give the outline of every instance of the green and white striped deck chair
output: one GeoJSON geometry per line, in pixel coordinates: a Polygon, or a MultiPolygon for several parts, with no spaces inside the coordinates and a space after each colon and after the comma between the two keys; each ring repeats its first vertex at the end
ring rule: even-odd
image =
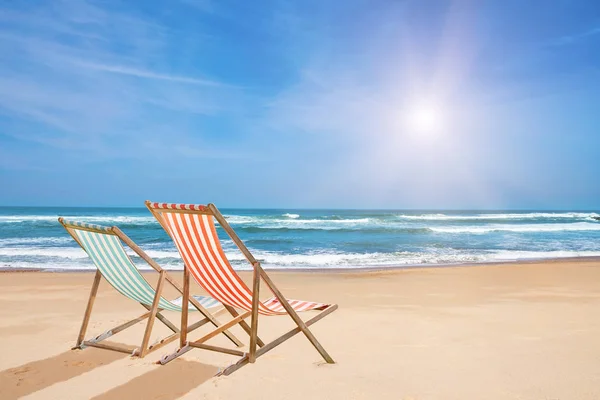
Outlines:
{"type": "MultiPolygon", "coordinates": [[[[182,297],[172,300],[168,300],[161,296],[165,280],[183,295],[183,288],[174,279],[117,227],[108,227],[64,220],[61,216],[59,221],[76,242],[80,245],[92,260],[97,268],[89,299],[75,348],[82,348],[89,346],[124,352],[143,357],[150,351],[155,350],[177,339],[181,331],[160,312],[164,310],[182,312],[182,297]],[[99,284],[102,277],[121,294],[141,304],[147,311],[139,317],[111,329],[89,340],[84,339],[99,284]],[[137,349],[111,344],[99,343],[103,340],[140,322],[148,318],[141,346],[137,349]],[[152,287],[140,273],[123,247],[123,242],[160,274],[156,288],[152,287]],[[148,344],[156,317],[174,333],[150,346],[148,344]]],[[[188,311],[198,311],[205,317],[187,328],[193,330],[209,322],[217,328],[221,325],[210,311],[222,305],[216,300],[207,296],[189,296],[188,311]]],[[[241,342],[229,331],[222,332],[237,346],[242,346],[241,342]]]]}

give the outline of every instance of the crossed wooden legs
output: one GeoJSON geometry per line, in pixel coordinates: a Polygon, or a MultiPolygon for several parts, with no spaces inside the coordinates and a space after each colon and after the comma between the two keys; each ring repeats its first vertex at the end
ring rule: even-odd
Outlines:
{"type": "MultiPolygon", "coordinates": [[[[221,371],[218,375],[228,375],[245,365],[254,362],[259,357],[300,332],[302,332],[321,355],[327,363],[335,363],[332,358],[317,340],[308,327],[334,311],[338,308],[337,304],[333,304],[326,307],[317,315],[305,322],[297,314],[259,265],[255,265],[252,310],[239,314],[232,306],[224,305],[234,318],[213,330],[199,339],[191,342],[186,341],[188,332],[182,332],[180,339],[180,348],[175,352],[162,358],[159,363],[163,365],[186,353],[193,348],[199,348],[234,355],[241,357],[237,362],[221,371]],[[266,345],[258,336],[258,302],[259,281],[261,276],[279,301],[298,327],[291,330],[266,345]],[[208,340],[238,323],[250,336],[250,349],[248,354],[238,350],[204,344],[208,340]],[[249,317],[253,317],[250,326],[243,320],[249,317]]],[[[184,272],[184,286],[183,290],[184,298],[189,298],[189,271],[185,267],[184,272]]],[[[182,329],[187,325],[187,312],[183,311],[181,323],[182,329]]]]}
{"type": "MultiPolygon", "coordinates": [[[[150,306],[140,303],[143,307],[147,309],[147,312],[136,318],[115,327],[89,340],[84,340],[98,288],[102,275],[97,270],[91,290],[83,320],[79,333],[76,346],[72,349],[82,349],[88,346],[117,351],[138,356],[142,358],[151,351],[156,350],[170,343],[180,337],[181,333],[179,329],[171,322],[166,317],[161,314],[162,309],[158,308],[159,303],[165,278],[165,273],[161,273],[157,286],[155,295],[152,306],[150,306]],[[142,321],[148,318],[142,342],[140,347],[136,349],[131,347],[115,344],[108,345],[100,342],[142,321]],[[159,320],[174,333],[151,345],[148,345],[155,319],[159,320]]],[[[196,306],[201,313],[206,317],[189,326],[185,325],[184,333],[190,332],[210,322],[219,327],[218,321],[203,308],[196,306]]],[[[242,344],[240,341],[228,332],[224,332],[227,328],[219,331],[225,333],[230,340],[238,346],[242,344]]],[[[187,307],[182,307],[187,317],[187,307]]],[[[197,303],[194,298],[194,303],[197,303]]]]}
{"type": "MultiPolygon", "coordinates": [[[[188,352],[193,348],[199,348],[238,356],[242,357],[237,362],[221,371],[218,375],[228,375],[245,365],[255,361],[250,361],[250,354],[238,350],[209,345],[203,343],[225,330],[236,324],[242,324],[244,318],[251,316],[251,310],[234,318],[220,327],[205,335],[201,338],[195,341],[186,343],[175,352],[162,358],[159,363],[163,365],[188,352]]],[[[303,330],[299,325],[267,344],[264,344],[256,334],[257,345],[260,347],[255,353],[255,359],[263,355],[280,344],[286,341],[298,333],[312,334],[308,329],[309,326],[315,323],[334,311],[338,308],[337,304],[333,304],[324,309],[317,315],[305,322],[302,320],[303,330]]],[[[315,343],[311,342],[327,363],[335,363],[313,335],[315,343]]]]}
{"type": "MultiPolygon", "coordinates": [[[[152,306],[141,304],[148,310],[144,314],[107,331],[90,340],[84,340],[96,295],[102,275],[97,271],[94,280],[75,349],[88,346],[118,351],[143,357],[149,352],[160,348],[180,337],[180,347],[176,352],[161,359],[159,363],[163,365],[185,353],[193,348],[199,348],[234,355],[242,357],[236,363],[221,371],[218,375],[229,375],[246,364],[255,362],[256,359],[298,333],[302,331],[328,364],[335,362],[308,328],[308,327],[337,309],[337,304],[330,305],[308,321],[302,321],[260,266],[257,266],[256,281],[262,277],[298,327],[291,330],[266,345],[258,335],[258,302],[253,300],[253,309],[240,314],[231,306],[225,305],[226,309],[234,318],[222,325],[210,314],[200,306],[196,305],[197,301],[189,295],[189,272],[185,269],[184,276],[183,299],[188,299],[206,318],[188,326],[188,307],[182,306],[181,325],[182,331],[161,314],[162,310],[158,308],[163,285],[165,278],[165,272],[161,271],[152,306]],[[113,344],[109,345],[100,342],[142,321],[148,319],[143,339],[139,349],[113,344]],[[250,352],[246,353],[239,350],[205,344],[205,342],[223,332],[235,345],[240,346],[241,342],[226,330],[237,324],[250,336],[250,352]],[[159,320],[174,333],[152,345],[148,345],[155,318],[159,320]],[[187,342],[186,334],[210,322],[217,328],[195,341],[187,342]],[[243,320],[249,317],[253,317],[250,326],[243,320]]],[[[258,285],[254,289],[258,294],[258,285]]]]}
{"type": "MultiPolygon", "coordinates": [[[[313,324],[334,311],[338,308],[337,303],[326,308],[317,315],[304,323],[303,321],[304,329],[303,331],[299,326],[289,331],[278,338],[256,350],[255,354],[255,358],[258,358],[295,335],[300,332],[308,333],[312,334],[307,327],[313,324]]],[[[221,371],[218,375],[229,375],[245,365],[255,361],[250,361],[250,354],[244,354],[243,357],[234,364],[221,371]]],[[[314,337],[315,344],[312,340],[311,342],[327,362],[328,363],[335,363],[329,355],[314,337]]]]}

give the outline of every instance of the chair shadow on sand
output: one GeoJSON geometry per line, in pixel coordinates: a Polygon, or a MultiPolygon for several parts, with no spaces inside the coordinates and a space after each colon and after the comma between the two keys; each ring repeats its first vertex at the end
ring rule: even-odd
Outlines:
{"type": "MultiPolygon", "coordinates": [[[[75,350],[68,351],[52,357],[35,361],[16,367],[0,371],[0,400],[17,399],[46,388],[54,384],[71,379],[97,368],[128,357],[126,354],[100,349],[88,348],[83,351],[75,350]]],[[[218,367],[182,359],[178,359],[166,366],[158,367],[148,372],[93,398],[105,400],[112,399],[137,398],[169,400],[178,398],[210,379],[218,372],[218,367]]]]}
{"type": "Polygon", "coordinates": [[[148,399],[173,400],[181,397],[193,389],[212,378],[218,371],[218,367],[193,361],[189,361],[182,359],[178,359],[166,366],[161,366],[149,372],[135,378],[102,394],[91,398],[94,400],[106,400],[135,398],[148,399]]]}
{"type": "Polygon", "coordinates": [[[99,367],[127,357],[125,354],[99,349],[90,348],[83,351],[75,351],[71,350],[49,358],[35,361],[16,367],[0,371],[0,398],[4,400],[9,399],[16,399],[43,389],[59,382],[63,382],[99,367]]]}

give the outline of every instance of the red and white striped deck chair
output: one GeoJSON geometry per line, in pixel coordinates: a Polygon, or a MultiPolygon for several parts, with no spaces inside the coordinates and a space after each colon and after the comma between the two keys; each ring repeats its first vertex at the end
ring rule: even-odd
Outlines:
{"type": "Polygon", "coordinates": [[[195,341],[187,341],[185,329],[187,325],[187,312],[182,311],[180,347],[176,352],[163,358],[159,363],[164,364],[193,348],[201,348],[241,356],[239,361],[223,370],[220,374],[228,375],[247,363],[254,363],[255,359],[300,332],[304,334],[322,356],[328,364],[335,362],[317,340],[308,327],[337,309],[337,304],[328,304],[286,299],[230,226],[224,217],[213,204],[203,205],[160,203],[146,201],[146,205],[174,241],[184,262],[184,298],[189,295],[189,275],[213,297],[221,302],[235,318],[195,341]],[[218,222],[244,255],[253,267],[253,285],[252,290],[244,283],[228,261],[220,243],[216,230],[214,219],[218,222]],[[297,326],[268,344],[264,344],[258,335],[258,314],[265,316],[289,315],[297,326]],[[237,323],[250,335],[249,351],[246,353],[236,350],[204,344],[208,340],[237,323]],[[260,302],[259,295],[261,278],[274,296],[267,300],[260,302]],[[298,312],[316,310],[322,311],[307,322],[298,317],[298,312]],[[250,326],[243,320],[251,316],[250,326]],[[235,309],[243,310],[240,315],[235,309]]]}

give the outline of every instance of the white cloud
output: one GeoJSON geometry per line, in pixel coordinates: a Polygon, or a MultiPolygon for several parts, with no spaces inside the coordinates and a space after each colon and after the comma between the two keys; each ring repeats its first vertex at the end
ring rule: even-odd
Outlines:
{"type": "Polygon", "coordinates": [[[0,126],[4,134],[58,148],[78,149],[91,154],[136,153],[135,140],[121,142],[130,143],[132,147],[127,149],[111,149],[108,144],[117,136],[146,139],[162,129],[157,128],[159,121],[167,121],[170,132],[164,136],[187,138],[193,143],[198,134],[190,120],[201,115],[212,115],[240,103],[239,99],[245,96],[241,89],[212,78],[206,78],[194,69],[174,69],[169,57],[178,57],[178,66],[191,65],[186,60],[187,54],[178,40],[180,34],[135,10],[137,3],[120,3],[65,0],[38,4],[20,3],[0,10],[0,112],[18,121],[19,130],[6,124],[0,126]]]}
{"type": "Polygon", "coordinates": [[[221,82],[184,76],[172,75],[154,72],[152,71],[123,66],[92,63],[84,61],[78,61],[77,65],[94,70],[130,76],[147,79],[152,79],[197,85],[210,86],[223,86],[221,82]]]}

